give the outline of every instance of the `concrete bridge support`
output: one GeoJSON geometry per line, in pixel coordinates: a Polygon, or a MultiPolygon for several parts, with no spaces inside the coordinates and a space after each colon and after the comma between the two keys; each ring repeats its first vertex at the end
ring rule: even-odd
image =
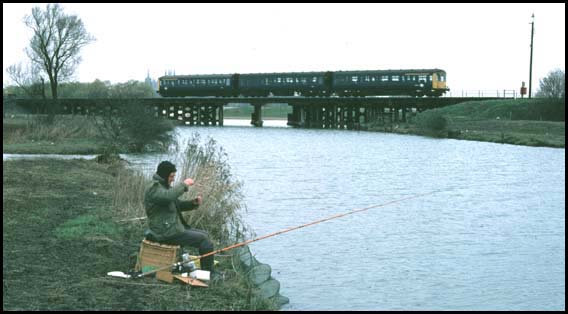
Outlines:
{"type": "Polygon", "coordinates": [[[257,127],[261,127],[263,125],[262,114],[262,104],[254,104],[254,110],[252,114],[251,112],[251,125],[253,125],[257,127]]]}
{"type": "Polygon", "coordinates": [[[177,120],[187,125],[194,126],[217,126],[215,125],[223,126],[223,106],[215,104],[161,104],[154,107],[156,116],[164,117],[168,119],[177,120]]]}

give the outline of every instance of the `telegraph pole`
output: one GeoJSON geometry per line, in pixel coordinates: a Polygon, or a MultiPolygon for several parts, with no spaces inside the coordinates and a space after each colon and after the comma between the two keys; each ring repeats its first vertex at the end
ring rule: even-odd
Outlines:
{"type": "Polygon", "coordinates": [[[531,42],[530,46],[531,50],[530,55],[530,61],[529,80],[529,99],[531,98],[532,92],[532,69],[533,51],[533,47],[534,27],[534,13],[532,14],[531,29],[531,42]]]}

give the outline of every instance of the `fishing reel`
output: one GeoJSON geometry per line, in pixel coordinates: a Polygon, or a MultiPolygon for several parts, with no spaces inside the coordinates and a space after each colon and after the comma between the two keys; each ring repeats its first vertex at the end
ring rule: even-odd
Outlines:
{"type": "Polygon", "coordinates": [[[176,263],[176,264],[172,266],[172,272],[181,273],[188,273],[192,272],[197,269],[197,267],[194,261],[190,259],[190,255],[187,253],[183,254],[182,257],[183,263],[176,263]]]}

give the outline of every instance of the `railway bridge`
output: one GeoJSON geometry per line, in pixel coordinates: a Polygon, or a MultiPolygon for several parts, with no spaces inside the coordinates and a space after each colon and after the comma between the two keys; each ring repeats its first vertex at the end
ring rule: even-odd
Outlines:
{"type": "Polygon", "coordinates": [[[47,108],[57,108],[55,112],[62,114],[96,114],[104,110],[118,110],[126,104],[135,104],[147,110],[153,110],[156,116],[177,120],[187,125],[196,126],[223,126],[223,107],[230,104],[249,104],[255,108],[251,116],[251,124],[255,126],[263,126],[262,107],[272,103],[285,103],[292,107],[292,113],[288,115],[288,125],[297,127],[312,128],[358,129],[362,124],[380,120],[384,122],[406,122],[408,116],[428,109],[442,107],[468,101],[473,101],[493,99],[505,99],[501,97],[451,97],[429,98],[395,97],[184,97],[182,98],[152,98],[130,99],[60,99],[56,101],[52,100],[30,99],[14,99],[16,105],[25,108],[32,113],[47,113],[47,108]]]}

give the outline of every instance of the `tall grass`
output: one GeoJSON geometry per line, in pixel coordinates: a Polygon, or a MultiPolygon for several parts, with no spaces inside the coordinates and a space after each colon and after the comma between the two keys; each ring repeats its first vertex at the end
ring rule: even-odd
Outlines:
{"type": "Polygon", "coordinates": [[[24,118],[17,117],[13,119],[4,119],[4,133],[8,132],[3,137],[7,143],[18,143],[32,141],[61,141],[62,139],[77,138],[93,138],[98,136],[98,132],[93,123],[91,117],[83,116],[55,115],[53,123],[45,123],[48,118],[46,115],[36,115],[32,117],[24,118]]]}
{"type": "MultiPolygon", "coordinates": [[[[202,203],[197,210],[183,213],[188,224],[195,228],[207,231],[215,243],[223,246],[240,242],[253,234],[242,220],[242,212],[247,209],[242,202],[242,183],[234,180],[227,160],[227,156],[223,148],[219,146],[213,138],[202,143],[199,133],[194,133],[187,142],[180,145],[172,145],[169,153],[170,159],[177,167],[176,180],[178,182],[187,178],[194,178],[195,184],[188,193],[182,194],[181,200],[190,200],[202,194],[202,203]]],[[[133,171],[119,171],[116,176],[115,187],[113,191],[113,205],[119,221],[138,221],[145,223],[146,216],[143,201],[145,188],[150,184],[152,173],[146,174],[139,170],[133,171]]]]}

